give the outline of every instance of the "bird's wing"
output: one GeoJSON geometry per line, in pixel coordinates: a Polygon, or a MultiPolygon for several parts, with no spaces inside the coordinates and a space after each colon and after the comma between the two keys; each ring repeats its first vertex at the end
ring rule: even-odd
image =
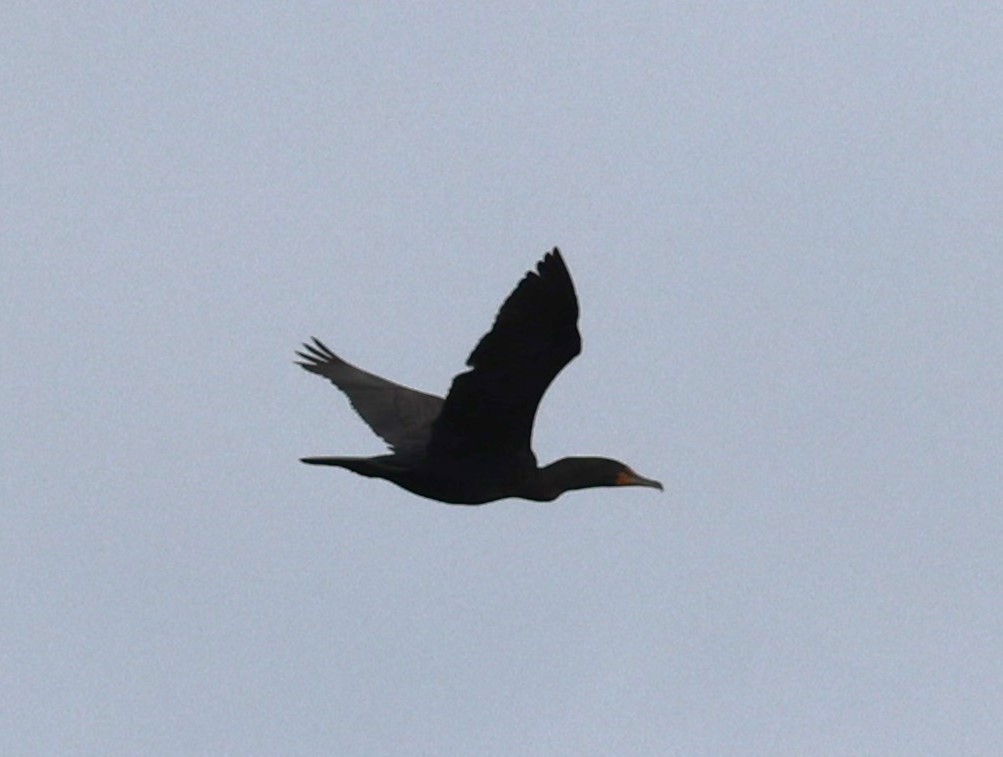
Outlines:
{"type": "Polygon", "coordinates": [[[482,338],[467,360],[470,370],[455,377],[440,414],[433,426],[429,453],[455,457],[472,453],[493,456],[530,455],[531,433],[537,408],[546,389],[563,367],[581,352],[581,340],[577,325],[579,309],[571,277],[556,247],[538,263],[536,270],[528,272],[501,307],[491,331],[482,338]]]}
{"type": "Polygon", "coordinates": [[[422,448],[427,444],[432,423],[439,414],[443,404],[442,398],[411,389],[366,372],[337,357],[324,343],[314,337],[313,344],[304,344],[305,352],[296,352],[303,360],[297,363],[309,371],[325,377],[347,395],[353,407],[374,432],[382,438],[397,451],[422,448]]]}

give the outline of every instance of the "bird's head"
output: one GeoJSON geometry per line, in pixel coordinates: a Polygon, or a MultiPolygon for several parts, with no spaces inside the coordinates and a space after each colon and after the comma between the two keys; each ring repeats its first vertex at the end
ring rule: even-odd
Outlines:
{"type": "Polygon", "coordinates": [[[561,459],[539,470],[536,480],[536,496],[527,497],[532,499],[551,500],[566,491],[588,488],[623,486],[643,486],[663,490],[663,485],[658,481],[641,476],[624,463],[612,459],[596,457],[572,457],[561,459]]]}
{"type": "Polygon", "coordinates": [[[595,485],[602,486],[641,486],[654,488],[663,492],[664,488],[661,482],[641,476],[626,464],[615,460],[604,458],[581,458],[587,461],[589,466],[595,471],[597,477],[601,477],[603,482],[595,485]]]}

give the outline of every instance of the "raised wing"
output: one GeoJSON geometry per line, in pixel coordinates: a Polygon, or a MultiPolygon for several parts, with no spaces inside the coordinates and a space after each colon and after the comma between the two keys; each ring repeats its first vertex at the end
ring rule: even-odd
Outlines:
{"type": "Polygon", "coordinates": [[[573,284],[559,250],[555,248],[539,262],[535,271],[528,272],[500,309],[491,331],[482,338],[466,362],[472,369],[455,377],[440,414],[434,423],[429,448],[429,454],[460,457],[470,454],[494,456],[523,456],[531,453],[531,432],[538,405],[546,389],[562,368],[581,352],[581,340],[577,325],[579,310],[573,284]]]}
{"type": "Polygon", "coordinates": [[[355,410],[377,435],[384,439],[396,452],[421,451],[427,446],[433,422],[439,414],[444,402],[442,398],[411,389],[366,372],[339,358],[319,339],[313,337],[313,344],[304,344],[305,352],[296,352],[303,360],[297,363],[305,369],[325,377],[346,394],[355,410]]]}

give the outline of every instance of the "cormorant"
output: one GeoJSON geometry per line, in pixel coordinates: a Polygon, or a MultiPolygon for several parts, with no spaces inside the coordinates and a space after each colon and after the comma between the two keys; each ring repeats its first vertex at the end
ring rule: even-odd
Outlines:
{"type": "Polygon", "coordinates": [[[445,399],[408,388],[363,371],[339,358],[316,337],[298,353],[303,368],[327,378],[346,395],[362,419],[392,448],[392,453],[376,457],[302,457],[303,463],[337,466],[365,476],[386,479],[418,495],[452,504],[476,505],[510,497],[549,502],[569,490],[610,486],[643,486],[663,489],[661,482],[642,477],[620,461],[597,457],[569,457],[540,468],[531,447],[531,432],[539,401],[559,371],[582,351],[577,323],[579,312],[574,286],[558,248],[554,248],[524,277],[500,309],[492,329],[480,341],[467,360],[469,370],[456,376],[445,399]]]}

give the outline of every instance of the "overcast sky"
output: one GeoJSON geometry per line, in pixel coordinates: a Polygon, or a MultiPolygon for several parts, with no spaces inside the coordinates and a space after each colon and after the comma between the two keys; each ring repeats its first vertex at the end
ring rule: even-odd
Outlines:
{"type": "Polygon", "coordinates": [[[0,529],[0,752],[8,754],[603,755],[1000,753],[1003,749],[1003,394],[1003,11],[996,3],[515,3],[495,12],[471,3],[6,3],[0,13],[4,103],[0,115],[0,275],[3,504],[0,529]],[[584,351],[554,383],[539,413],[533,444],[542,463],[569,454],[608,454],[665,483],[667,491],[602,489],[572,493],[548,504],[512,500],[464,509],[421,499],[385,482],[299,464],[301,455],[380,454],[384,449],[335,388],[293,365],[293,350],[313,334],[360,367],[425,391],[443,393],[519,278],[554,244],[561,247],[579,293],[584,351]]]}

